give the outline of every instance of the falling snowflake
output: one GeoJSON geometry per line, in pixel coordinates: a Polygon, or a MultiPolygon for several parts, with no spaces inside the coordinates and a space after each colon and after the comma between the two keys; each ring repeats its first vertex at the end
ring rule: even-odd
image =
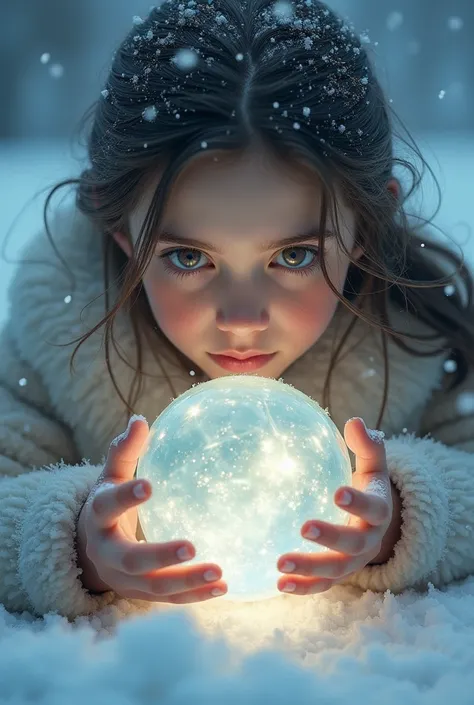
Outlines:
{"type": "Polygon", "coordinates": [[[49,70],[50,75],[54,78],[57,79],[62,77],[64,73],[64,67],[60,64],[57,63],[52,65],[51,66],[49,70]]]}
{"type": "Polygon", "coordinates": [[[451,296],[455,293],[455,289],[454,285],[450,284],[444,287],[444,293],[447,297],[451,296]]]}
{"type": "Polygon", "coordinates": [[[158,111],[154,105],[150,106],[149,106],[143,110],[142,115],[143,119],[147,121],[148,122],[153,122],[156,120],[157,114],[158,111]]]}
{"type": "Polygon", "coordinates": [[[389,31],[394,31],[401,27],[402,23],[403,25],[404,18],[402,13],[397,11],[392,11],[388,16],[386,21],[386,25],[389,31]]]}
{"type": "Polygon", "coordinates": [[[71,295],[67,295],[64,299],[64,301],[67,305],[68,304],[70,303],[72,299],[71,295]]]}
{"type": "Polygon", "coordinates": [[[372,377],[376,375],[376,373],[375,369],[370,368],[365,370],[364,370],[360,376],[362,379],[366,379],[372,377]]]}
{"type": "Polygon", "coordinates": [[[40,58],[40,60],[42,64],[46,64],[50,61],[51,55],[48,53],[43,53],[40,58]]]}
{"type": "Polygon", "coordinates": [[[470,392],[464,392],[459,394],[456,400],[456,407],[458,412],[462,415],[468,415],[474,413],[474,393],[470,392]]]}
{"type": "Polygon", "coordinates": [[[441,100],[445,97],[446,93],[446,91],[445,90],[441,90],[438,95],[438,98],[441,100]]]}
{"type": "Polygon", "coordinates": [[[456,360],[447,359],[444,363],[443,367],[445,372],[450,373],[454,373],[457,369],[457,365],[455,361],[456,360]]]}
{"type": "Polygon", "coordinates": [[[464,24],[464,22],[462,18],[458,16],[451,16],[448,20],[448,28],[452,31],[459,31],[463,28],[464,24]]]}
{"type": "Polygon", "coordinates": [[[273,7],[273,13],[276,18],[283,21],[292,19],[293,14],[293,7],[291,3],[284,0],[278,0],[273,7]]]}
{"type": "Polygon", "coordinates": [[[196,67],[199,59],[198,55],[195,51],[188,49],[181,49],[175,55],[172,60],[175,65],[181,70],[186,71],[190,70],[196,67]]]}
{"type": "Polygon", "coordinates": [[[27,385],[27,379],[25,378],[21,378],[18,382],[19,386],[23,387],[27,385]]]}

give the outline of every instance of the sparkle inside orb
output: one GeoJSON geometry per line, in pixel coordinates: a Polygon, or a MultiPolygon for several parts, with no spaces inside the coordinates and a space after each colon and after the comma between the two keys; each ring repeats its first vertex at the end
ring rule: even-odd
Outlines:
{"type": "Polygon", "coordinates": [[[147,541],[157,543],[186,539],[196,547],[196,558],[184,564],[212,561],[221,566],[228,587],[227,600],[254,601],[281,595],[277,588],[277,579],[283,575],[277,568],[278,557],[287,552],[320,552],[326,549],[301,537],[301,526],[310,518],[346,525],[349,515],[334,504],[333,495],[340,485],[351,484],[351,463],[345,442],[326,412],[311,398],[282,381],[257,376],[238,375],[218,378],[195,386],[174,400],[153,423],[145,450],[138,463],[137,477],[149,480],[154,490],[150,499],[138,507],[140,523],[147,541]]]}

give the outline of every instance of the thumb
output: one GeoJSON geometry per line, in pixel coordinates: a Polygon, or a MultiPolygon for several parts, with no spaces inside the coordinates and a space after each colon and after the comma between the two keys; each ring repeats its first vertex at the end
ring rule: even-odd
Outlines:
{"type": "Polygon", "coordinates": [[[145,417],[138,415],[133,415],[130,419],[126,430],[111,442],[107,458],[102,475],[102,480],[114,480],[118,482],[127,481],[133,479],[138,460],[144,448],[149,435],[149,428],[145,417]]]}
{"type": "Polygon", "coordinates": [[[381,431],[367,429],[364,421],[360,418],[352,418],[346,424],[344,430],[344,434],[346,442],[351,451],[355,454],[356,460],[356,472],[365,474],[377,472],[384,472],[386,469],[386,459],[385,446],[383,440],[385,434],[381,431]]]}

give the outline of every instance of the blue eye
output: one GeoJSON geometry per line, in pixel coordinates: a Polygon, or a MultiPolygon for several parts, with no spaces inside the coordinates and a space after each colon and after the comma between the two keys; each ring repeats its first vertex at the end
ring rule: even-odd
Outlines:
{"type": "MultiPolygon", "coordinates": [[[[191,269],[192,266],[199,262],[202,257],[207,257],[201,251],[193,249],[183,248],[176,248],[176,249],[160,254],[159,258],[163,260],[165,269],[174,275],[179,277],[197,274],[206,267],[200,267],[191,269]],[[187,255],[180,259],[183,254],[187,255]]],[[[289,253],[289,259],[297,260],[302,259],[302,262],[296,263],[300,265],[305,261],[308,252],[313,258],[302,267],[292,268],[288,269],[285,265],[278,264],[277,266],[286,272],[295,273],[301,275],[310,275],[315,269],[319,268],[319,249],[310,247],[300,246],[285,249],[277,256],[279,257],[289,253]],[[304,257],[300,258],[299,253],[306,253],[304,257]]]]}

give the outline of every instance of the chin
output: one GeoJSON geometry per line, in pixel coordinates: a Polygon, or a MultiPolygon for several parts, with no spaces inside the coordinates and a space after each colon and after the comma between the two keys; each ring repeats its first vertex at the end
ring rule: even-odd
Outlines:
{"type": "Polygon", "coordinates": [[[239,372],[222,369],[216,366],[218,368],[211,371],[205,372],[210,379],[216,379],[229,376],[245,375],[246,376],[255,376],[273,379],[279,379],[289,367],[291,363],[285,366],[280,363],[277,367],[269,365],[265,368],[261,368],[254,371],[239,372]]]}

